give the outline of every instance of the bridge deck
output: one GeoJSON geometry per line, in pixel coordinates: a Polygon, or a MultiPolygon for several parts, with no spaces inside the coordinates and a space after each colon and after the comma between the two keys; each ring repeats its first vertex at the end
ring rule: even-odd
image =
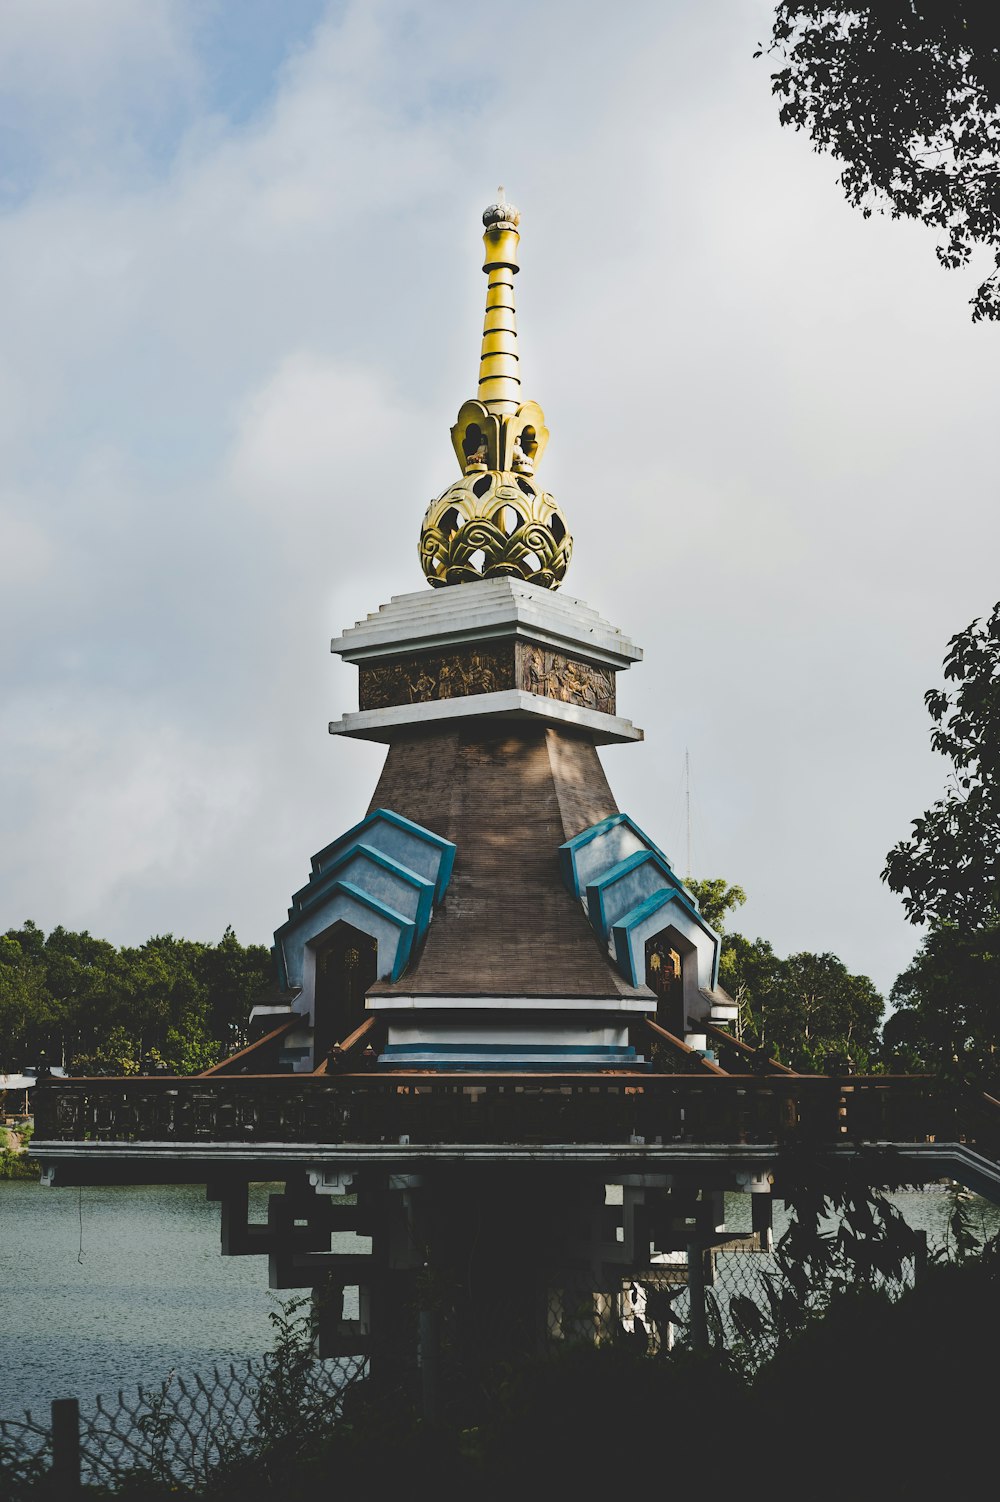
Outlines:
{"type": "Polygon", "coordinates": [[[956,1177],[990,1198],[1000,1196],[1000,1103],[972,1090],[948,1088],[932,1078],[908,1076],[743,1076],[618,1074],[568,1075],[367,1074],[101,1078],[46,1082],[36,1092],[36,1132],[31,1151],[59,1182],[200,1181],[223,1171],[257,1177],[279,1176],[295,1165],[356,1167],[375,1162],[396,1170],[419,1161],[461,1161],[647,1165],[759,1167],[799,1149],[819,1149],[843,1159],[865,1156],[875,1181],[914,1182],[942,1176],[956,1177]]]}

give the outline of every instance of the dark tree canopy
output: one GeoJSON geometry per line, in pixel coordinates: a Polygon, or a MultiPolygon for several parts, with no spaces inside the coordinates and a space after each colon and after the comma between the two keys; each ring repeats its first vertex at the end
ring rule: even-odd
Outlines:
{"type": "Polygon", "coordinates": [[[885,1005],[873,982],[867,976],[853,975],[835,954],[796,953],[784,959],[775,954],[770,942],[734,934],[724,937],[719,980],[739,1005],[739,1031],[744,1041],[797,1070],[827,1072],[853,1066],[860,1069],[868,1068],[878,1048],[878,1029],[885,1005]]]}
{"type": "Polygon", "coordinates": [[[986,621],[976,621],[950,641],[943,676],[956,685],[953,691],[931,690],[924,697],[933,722],[932,745],[953,763],[945,796],[913,823],[913,837],[890,850],[882,876],[892,890],[902,895],[908,918],[914,923],[955,924],[965,931],[992,928],[1000,924],[1000,601],[986,621]]]}
{"type": "Polygon", "coordinates": [[[75,933],[58,926],[47,936],[31,921],[0,936],[0,1072],[12,1072],[41,1062],[66,1065],[76,1074],[128,1074],[153,1067],[184,1074],[203,1069],[245,1041],[250,1009],[273,985],[270,953],[260,945],[242,946],[230,928],[216,945],[181,940],[171,935],[154,936],[138,947],[117,947],[86,932],[75,933]]]}
{"type": "Polygon", "coordinates": [[[948,269],[966,266],[977,248],[993,255],[994,267],[972,298],[973,319],[1000,318],[1000,6],[993,0],[878,0],[868,4],[833,5],[785,0],[777,6],[769,51],[779,54],[784,65],[772,76],[772,89],[781,101],[780,122],[807,131],[818,151],[829,151],[843,166],[839,180],[849,202],[867,217],[875,212],[919,220],[938,231],[937,259],[948,269]]]}
{"type": "Polygon", "coordinates": [[[884,1025],[884,1054],[893,1070],[928,1071],[975,1082],[994,1093],[1000,1088],[1000,1037],[997,1013],[1000,990],[1000,927],[963,933],[953,925],[942,925],[928,933],[910,967],[896,980],[890,996],[897,1009],[884,1025]]]}

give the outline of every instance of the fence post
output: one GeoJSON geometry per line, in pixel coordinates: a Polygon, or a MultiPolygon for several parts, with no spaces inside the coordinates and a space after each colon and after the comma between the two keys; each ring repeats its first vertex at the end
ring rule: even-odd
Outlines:
{"type": "Polygon", "coordinates": [[[52,1450],[51,1495],[58,1502],[75,1502],[81,1495],[79,1403],[76,1398],[54,1399],[51,1404],[51,1444],[52,1450]]]}
{"type": "Polygon", "coordinates": [[[708,1333],[706,1315],[705,1286],[704,1249],[700,1241],[691,1241],[687,1247],[688,1265],[689,1318],[690,1343],[695,1350],[704,1351],[708,1349],[708,1333]]]}
{"type": "Polygon", "coordinates": [[[424,1419],[431,1424],[436,1424],[440,1419],[440,1340],[439,1317],[436,1309],[420,1309],[419,1314],[419,1358],[421,1381],[422,1410],[424,1419]]]}

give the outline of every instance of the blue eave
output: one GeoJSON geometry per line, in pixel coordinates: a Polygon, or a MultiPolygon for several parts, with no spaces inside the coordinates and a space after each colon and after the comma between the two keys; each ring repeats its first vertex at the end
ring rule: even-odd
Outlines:
{"type": "Polygon", "coordinates": [[[609,925],[605,909],[605,889],[610,887],[633,871],[645,865],[653,865],[666,882],[670,890],[678,893],[696,915],[697,907],[694,897],[689,894],[675,875],[661,852],[647,849],[635,852],[607,870],[587,886],[586,892],[588,911],[592,924],[606,940],[609,936],[609,925]]]}
{"type": "MultiPolygon", "coordinates": [[[[662,860],[667,869],[671,869],[669,859],[635,822],[630,816],[624,813],[618,813],[602,820],[562,844],[559,848],[560,864],[564,882],[573,895],[579,898],[583,895],[580,888],[575,859],[577,852],[600,835],[617,826],[624,825],[630,829],[643,844],[648,852],[662,860]]],[[[671,877],[680,887],[684,886],[671,871],[671,877]]],[[[691,900],[695,901],[693,894],[687,893],[691,900]]]]}
{"type": "Polygon", "coordinates": [[[351,861],[360,855],[418,890],[418,908],[415,920],[419,932],[423,933],[429,924],[433,907],[435,884],[377,849],[362,843],[352,843],[319,875],[315,875],[306,886],[293,895],[292,906],[289,910],[289,920],[313,910],[340,879],[338,873],[351,861]]]}
{"type": "Polygon", "coordinates": [[[664,889],[652,894],[612,926],[611,935],[614,945],[616,960],[622,973],[634,986],[642,983],[636,979],[629,936],[632,929],[638,926],[664,908],[676,902],[710,939],[714,947],[712,971],[712,989],[717,985],[720,944],[719,936],[686,897],[683,891],[664,889]]]}
{"type": "MultiPolygon", "coordinates": [[[[390,978],[395,981],[400,977],[411,954],[416,930],[414,921],[397,912],[385,904],[379,902],[349,882],[337,880],[327,895],[342,894],[355,901],[399,929],[400,934],[390,978]]],[[[288,979],[283,950],[283,940],[306,920],[307,914],[301,913],[291,918],[275,932],[275,950],[282,989],[288,989],[288,979]]]]}
{"type": "Polygon", "coordinates": [[[440,859],[435,886],[435,902],[439,902],[446,891],[453,868],[456,851],[455,844],[412,821],[387,809],[375,809],[358,824],[347,831],[313,857],[311,864],[314,873],[319,874],[323,873],[329,859],[339,848],[352,841],[358,843],[357,837],[376,822],[383,821],[403,830],[440,851],[440,859]]]}

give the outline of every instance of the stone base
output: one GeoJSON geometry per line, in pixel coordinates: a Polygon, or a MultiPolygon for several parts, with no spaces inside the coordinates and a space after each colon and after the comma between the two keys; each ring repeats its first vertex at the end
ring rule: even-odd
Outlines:
{"type": "Polygon", "coordinates": [[[560,1024],[552,1020],[545,1026],[526,1024],[522,1013],[519,1026],[498,1024],[496,1017],[481,1026],[462,1025],[457,1018],[452,1022],[397,1022],[389,1027],[387,1044],[378,1060],[379,1068],[453,1070],[479,1073],[486,1070],[562,1072],[574,1070],[638,1069],[646,1063],[629,1044],[627,1026],[583,1024],[579,1019],[567,1019],[560,1024]]]}

